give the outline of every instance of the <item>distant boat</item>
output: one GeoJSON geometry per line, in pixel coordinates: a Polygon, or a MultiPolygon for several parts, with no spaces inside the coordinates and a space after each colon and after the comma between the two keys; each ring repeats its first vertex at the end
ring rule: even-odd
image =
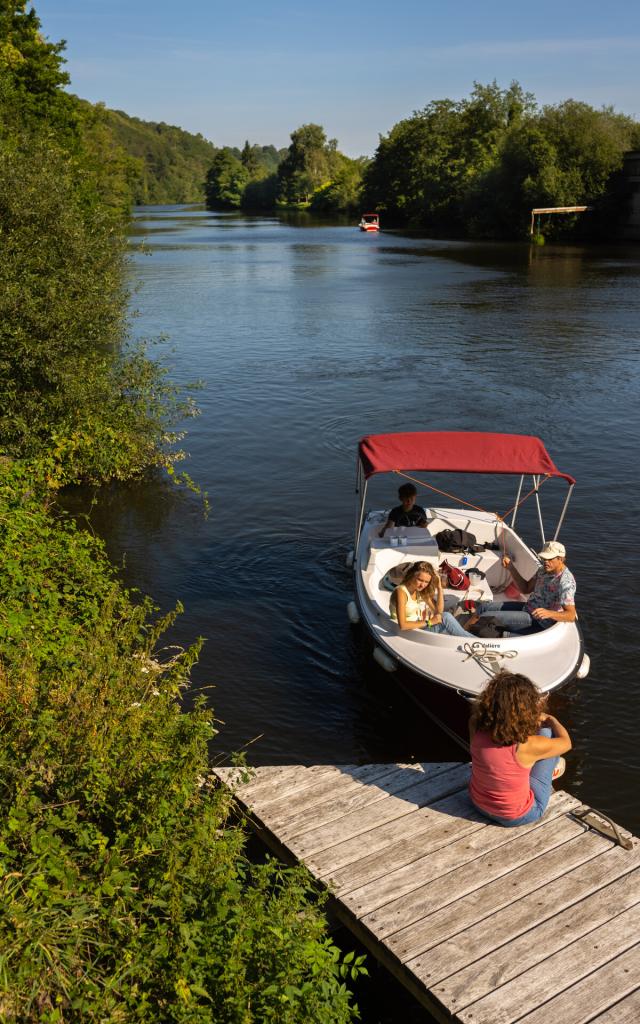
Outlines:
{"type": "Polygon", "coordinates": [[[380,229],[379,216],[375,213],[366,213],[361,215],[361,220],[358,225],[361,231],[370,232],[378,232],[380,229]]]}

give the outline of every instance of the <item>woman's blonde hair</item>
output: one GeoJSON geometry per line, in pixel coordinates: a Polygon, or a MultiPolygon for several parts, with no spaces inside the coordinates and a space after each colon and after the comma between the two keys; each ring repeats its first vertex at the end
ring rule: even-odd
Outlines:
{"type": "Polygon", "coordinates": [[[431,601],[437,601],[439,582],[438,572],[431,563],[425,561],[421,561],[412,564],[406,571],[402,581],[403,585],[408,586],[413,579],[420,573],[428,573],[431,577],[429,583],[421,593],[426,594],[431,601]]]}
{"type": "Polygon", "coordinates": [[[543,695],[528,677],[502,669],[491,678],[482,692],[472,712],[471,718],[476,730],[489,733],[496,744],[506,746],[524,742],[537,732],[539,716],[543,705],[543,695]]]}

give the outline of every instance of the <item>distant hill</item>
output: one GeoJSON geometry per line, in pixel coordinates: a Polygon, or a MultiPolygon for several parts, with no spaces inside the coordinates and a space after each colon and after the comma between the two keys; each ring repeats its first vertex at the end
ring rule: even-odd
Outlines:
{"type": "Polygon", "coordinates": [[[192,134],[178,127],[163,123],[147,122],[128,115],[124,111],[114,110],[100,106],[101,119],[116,142],[131,158],[128,175],[133,202],[140,204],[199,202],[204,201],[204,184],[207,172],[217,151],[216,147],[200,134],[192,134]]]}
{"type": "MultiPolygon", "coordinates": [[[[96,124],[112,141],[112,152],[121,152],[126,163],[126,190],[135,204],[158,204],[204,202],[206,177],[215,157],[221,150],[200,134],[192,134],[176,126],[142,120],[119,110],[112,110],[100,103],[95,105],[83,100],[77,100],[86,112],[87,122],[95,130],[96,124]]],[[[243,150],[234,147],[226,149],[239,160],[245,161],[259,177],[274,173],[288,150],[271,146],[250,145],[247,141],[243,150]]]]}

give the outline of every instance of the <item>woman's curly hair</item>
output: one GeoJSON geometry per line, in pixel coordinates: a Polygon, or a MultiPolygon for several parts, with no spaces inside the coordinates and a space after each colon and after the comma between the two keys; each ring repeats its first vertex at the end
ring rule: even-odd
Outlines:
{"type": "Polygon", "coordinates": [[[472,721],[477,730],[489,733],[496,744],[503,746],[526,742],[529,736],[536,734],[543,703],[543,696],[533,682],[526,676],[502,669],[491,678],[482,693],[472,712],[472,721]]]}

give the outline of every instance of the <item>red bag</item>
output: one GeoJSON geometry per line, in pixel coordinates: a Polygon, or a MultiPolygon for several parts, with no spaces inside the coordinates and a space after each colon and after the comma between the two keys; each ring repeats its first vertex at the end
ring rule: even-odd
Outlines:
{"type": "Polygon", "coordinates": [[[444,560],[439,566],[440,572],[446,572],[448,581],[448,588],[455,590],[468,590],[470,586],[470,580],[468,575],[459,568],[449,565],[448,561],[444,560]]]}

